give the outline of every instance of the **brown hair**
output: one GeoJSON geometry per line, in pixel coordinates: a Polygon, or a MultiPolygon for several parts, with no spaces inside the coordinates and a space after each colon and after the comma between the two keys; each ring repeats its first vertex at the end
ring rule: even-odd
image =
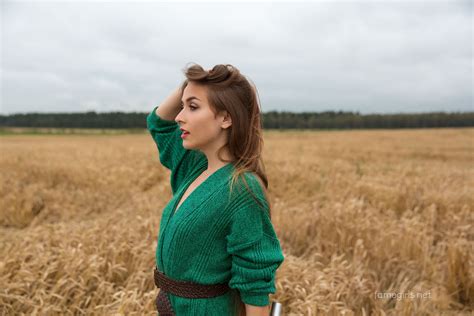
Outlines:
{"type": "Polygon", "coordinates": [[[232,119],[232,124],[229,128],[228,142],[218,150],[217,155],[222,161],[234,163],[235,171],[232,176],[230,188],[231,193],[234,184],[240,178],[247,189],[262,208],[264,207],[251,191],[244,176],[244,172],[252,172],[257,175],[257,179],[263,185],[262,189],[268,204],[269,215],[271,219],[270,202],[268,198],[268,182],[262,157],[263,141],[260,104],[256,87],[235,67],[229,64],[218,64],[208,71],[204,70],[199,64],[194,64],[183,70],[187,79],[182,83],[181,90],[182,94],[189,81],[206,87],[209,104],[216,117],[221,111],[227,111],[232,119]],[[222,151],[227,148],[236,161],[221,159],[222,151]]]}

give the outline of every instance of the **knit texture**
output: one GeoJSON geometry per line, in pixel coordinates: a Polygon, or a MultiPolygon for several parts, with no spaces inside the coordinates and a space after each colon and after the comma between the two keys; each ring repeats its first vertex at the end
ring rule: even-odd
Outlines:
{"type": "Polygon", "coordinates": [[[250,172],[244,174],[246,180],[255,197],[264,207],[260,206],[242,182],[236,182],[230,195],[230,181],[234,167],[233,163],[228,163],[213,173],[192,192],[175,212],[176,206],[188,187],[208,166],[207,158],[201,151],[185,149],[182,144],[181,132],[176,122],[162,119],[156,115],[156,106],[147,117],[147,127],[158,148],[160,163],[171,171],[170,180],[173,196],[162,212],[156,252],[156,264],[159,270],[174,279],[204,284],[227,283],[232,290],[218,297],[195,299],[169,295],[173,308],[177,315],[235,315],[236,295],[239,294],[244,303],[259,306],[269,305],[269,293],[275,293],[275,272],[284,259],[280,244],[269,216],[268,204],[256,175],[250,172]]]}

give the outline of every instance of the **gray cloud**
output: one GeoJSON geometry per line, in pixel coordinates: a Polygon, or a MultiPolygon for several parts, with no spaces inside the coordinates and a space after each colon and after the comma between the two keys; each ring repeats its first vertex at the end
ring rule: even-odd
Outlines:
{"type": "Polygon", "coordinates": [[[469,1],[445,2],[379,2],[375,1],[349,2],[229,4],[209,3],[171,3],[49,2],[4,2],[1,9],[2,27],[2,79],[1,114],[32,112],[129,111],[149,111],[184,79],[182,70],[188,62],[197,62],[207,69],[218,63],[232,63],[257,85],[264,112],[272,110],[301,112],[306,111],[341,110],[374,113],[445,111],[473,111],[472,6],[469,1]]]}

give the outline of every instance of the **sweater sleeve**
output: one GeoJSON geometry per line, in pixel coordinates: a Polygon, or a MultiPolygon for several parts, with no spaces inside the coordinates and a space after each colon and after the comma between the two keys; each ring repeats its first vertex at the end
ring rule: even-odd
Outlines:
{"type": "Polygon", "coordinates": [[[156,113],[156,105],[147,117],[147,128],[151,135],[157,147],[161,164],[171,171],[171,177],[170,181],[173,195],[181,185],[189,172],[196,164],[200,160],[207,160],[204,154],[196,150],[191,150],[185,149],[182,145],[181,132],[178,124],[174,121],[165,120],[159,117],[156,113]]]}
{"type": "MultiPolygon", "coordinates": [[[[256,187],[258,199],[264,204],[263,210],[250,194],[245,192],[239,193],[239,198],[232,202],[233,213],[230,222],[227,238],[227,251],[232,257],[231,279],[228,287],[239,290],[242,301],[246,304],[258,306],[265,306],[269,305],[269,293],[275,293],[275,276],[277,268],[281,265],[284,259],[280,243],[276,235],[268,213],[268,204],[262,196],[261,186],[259,191],[256,187]]],[[[253,180],[249,185],[254,188],[256,184],[253,180]]]]}

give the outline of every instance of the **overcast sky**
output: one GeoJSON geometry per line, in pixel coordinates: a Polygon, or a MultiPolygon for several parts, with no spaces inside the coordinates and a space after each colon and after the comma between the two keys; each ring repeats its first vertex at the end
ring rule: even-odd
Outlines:
{"type": "Polygon", "coordinates": [[[207,69],[217,64],[231,63],[257,85],[263,111],[358,111],[362,113],[393,113],[473,111],[473,7],[470,1],[348,1],[232,3],[174,3],[82,1],[53,2],[39,1],[30,2],[1,0],[1,114],[36,112],[133,111],[148,112],[184,80],[183,70],[187,63],[195,62],[207,69]]]}

